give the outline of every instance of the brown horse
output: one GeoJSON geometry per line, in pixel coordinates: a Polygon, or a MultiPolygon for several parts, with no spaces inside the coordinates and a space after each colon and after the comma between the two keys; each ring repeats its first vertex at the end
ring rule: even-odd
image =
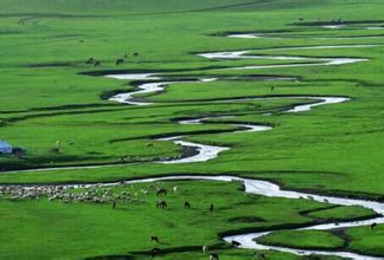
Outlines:
{"type": "Polygon", "coordinates": [[[157,196],[163,195],[167,195],[167,189],[159,189],[161,188],[157,189],[157,196]]]}
{"type": "Polygon", "coordinates": [[[157,201],[156,204],[157,209],[158,208],[164,209],[169,206],[167,204],[165,201],[161,200],[162,201],[157,201]]]}
{"type": "Polygon", "coordinates": [[[159,237],[157,236],[151,236],[151,242],[161,243],[160,242],[159,237]]]}
{"type": "Polygon", "coordinates": [[[216,254],[211,254],[209,259],[212,260],[219,260],[219,256],[216,254]]]}
{"type": "Polygon", "coordinates": [[[377,225],[377,223],[373,223],[370,225],[370,229],[373,230],[377,225]]]}
{"type": "Polygon", "coordinates": [[[115,65],[119,65],[124,63],[124,59],[117,59],[115,63],[115,65]]]}

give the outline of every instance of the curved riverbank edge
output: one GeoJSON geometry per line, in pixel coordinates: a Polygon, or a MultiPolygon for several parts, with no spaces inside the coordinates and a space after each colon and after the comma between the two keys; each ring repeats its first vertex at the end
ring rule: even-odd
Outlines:
{"type": "MultiPolygon", "coordinates": [[[[210,181],[233,182],[238,182],[243,185],[246,193],[270,197],[277,197],[291,199],[300,199],[316,201],[333,205],[350,206],[360,206],[375,211],[379,216],[372,219],[325,223],[307,224],[302,226],[297,230],[330,230],[334,229],[370,225],[374,223],[384,223],[384,204],[374,201],[341,198],[335,197],[304,193],[288,190],[284,190],[279,186],[271,182],[225,175],[217,176],[205,176],[182,175],[176,176],[141,179],[108,183],[86,184],[60,185],[63,189],[78,188],[103,187],[110,187],[122,185],[127,185],[139,183],[150,183],[164,181],[210,181]]],[[[229,243],[234,240],[241,243],[241,248],[265,250],[277,250],[283,252],[292,253],[298,255],[312,255],[312,254],[337,256],[344,257],[349,257],[353,259],[375,260],[382,259],[372,256],[368,256],[350,252],[336,251],[309,250],[286,248],[259,244],[256,239],[271,233],[276,230],[267,229],[269,231],[250,231],[250,233],[239,233],[222,237],[225,241],[229,243]]],[[[32,189],[37,186],[25,186],[18,186],[27,189],[32,189]]],[[[292,229],[297,229],[297,225],[292,229]]],[[[286,224],[283,228],[287,229],[286,224]]]]}

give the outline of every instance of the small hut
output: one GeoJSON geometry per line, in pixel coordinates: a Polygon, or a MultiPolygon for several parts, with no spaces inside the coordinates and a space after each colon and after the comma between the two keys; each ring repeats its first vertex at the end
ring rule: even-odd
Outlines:
{"type": "Polygon", "coordinates": [[[13,149],[11,145],[5,141],[1,140],[0,141],[0,154],[11,154],[13,151],[13,149]]]}

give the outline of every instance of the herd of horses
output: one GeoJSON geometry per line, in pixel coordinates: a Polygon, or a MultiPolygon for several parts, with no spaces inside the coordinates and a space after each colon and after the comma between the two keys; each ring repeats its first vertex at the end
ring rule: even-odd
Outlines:
{"type": "MultiPolygon", "coordinates": [[[[219,255],[215,253],[209,253],[209,248],[208,246],[204,246],[203,245],[202,250],[204,254],[209,254],[209,260],[219,260],[219,255]]],[[[156,194],[159,198],[161,196],[165,196],[168,194],[168,190],[164,188],[158,188],[156,192],[156,194]]],[[[154,247],[150,252],[152,258],[161,255],[161,251],[162,252],[160,248],[154,247]]],[[[164,200],[160,200],[156,202],[156,207],[159,208],[165,209],[168,205],[166,201],[164,200]]],[[[149,238],[151,242],[160,243],[160,239],[159,236],[153,235],[149,238]]],[[[231,246],[236,247],[234,248],[239,248],[243,245],[239,242],[234,240],[231,241],[231,246]]],[[[191,209],[191,204],[187,200],[184,204],[184,208],[187,209],[191,209]]],[[[257,258],[260,259],[266,259],[265,254],[261,253],[262,254],[257,254],[257,258]]],[[[210,213],[214,211],[215,207],[213,203],[211,203],[209,209],[210,213]]],[[[177,191],[177,187],[176,185],[173,189],[176,194],[177,191]]]]}
{"type": "MultiPolygon", "coordinates": [[[[84,63],[88,65],[92,65],[96,67],[97,67],[101,65],[101,61],[95,59],[91,57],[84,63]]],[[[115,66],[116,64],[117,66],[125,63],[126,59],[130,58],[129,57],[128,53],[123,56],[123,58],[117,58],[115,62],[115,66]]],[[[131,55],[134,57],[138,57],[139,55],[139,53],[137,52],[135,52],[131,55]]]]}

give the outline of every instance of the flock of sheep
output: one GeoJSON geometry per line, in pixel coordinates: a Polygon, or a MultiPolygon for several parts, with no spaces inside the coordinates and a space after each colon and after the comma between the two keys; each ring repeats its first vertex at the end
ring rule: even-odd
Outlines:
{"type": "Polygon", "coordinates": [[[100,186],[94,186],[89,188],[85,188],[80,186],[79,192],[75,192],[75,189],[72,187],[60,186],[52,186],[46,185],[48,186],[23,187],[25,186],[4,186],[0,187],[0,197],[5,197],[11,200],[18,200],[33,199],[46,198],[50,201],[58,200],[66,203],[77,202],[100,203],[110,203],[116,200],[132,201],[139,194],[130,195],[127,191],[123,191],[118,194],[116,193],[112,193],[111,189],[100,186]]]}
{"type": "MultiPolygon", "coordinates": [[[[0,198],[16,201],[22,200],[47,199],[51,202],[54,201],[60,201],[66,203],[83,203],[106,204],[110,204],[114,210],[117,206],[117,202],[122,203],[128,203],[138,201],[140,201],[140,195],[147,195],[151,192],[155,193],[157,197],[164,197],[156,201],[156,207],[163,209],[168,206],[164,198],[168,193],[168,190],[164,188],[160,188],[155,185],[151,185],[146,189],[135,190],[133,185],[122,182],[114,184],[113,186],[107,186],[103,184],[81,185],[46,185],[30,186],[16,185],[0,186],[0,198]],[[121,189],[111,189],[113,188],[123,188],[121,189]],[[126,189],[131,188],[132,190],[126,189]]],[[[205,254],[209,254],[209,259],[212,260],[219,260],[219,255],[212,253],[210,255],[208,246],[203,246],[202,249],[205,254]]],[[[154,257],[160,254],[161,250],[158,248],[153,248],[151,251],[151,256],[154,257]]],[[[155,236],[151,236],[151,241],[160,243],[159,237],[155,236]]],[[[191,205],[189,201],[185,201],[184,206],[185,209],[190,209],[191,205]]],[[[241,247],[240,243],[236,241],[232,241],[232,246],[237,247],[241,247]]],[[[175,195],[179,193],[178,187],[174,186],[172,190],[175,195]]],[[[209,207],[209,211],[213,212],[215,208],[212,202],[209,207]]],[[[264,259],[262,254],[260,259],[264,259]]]]}

